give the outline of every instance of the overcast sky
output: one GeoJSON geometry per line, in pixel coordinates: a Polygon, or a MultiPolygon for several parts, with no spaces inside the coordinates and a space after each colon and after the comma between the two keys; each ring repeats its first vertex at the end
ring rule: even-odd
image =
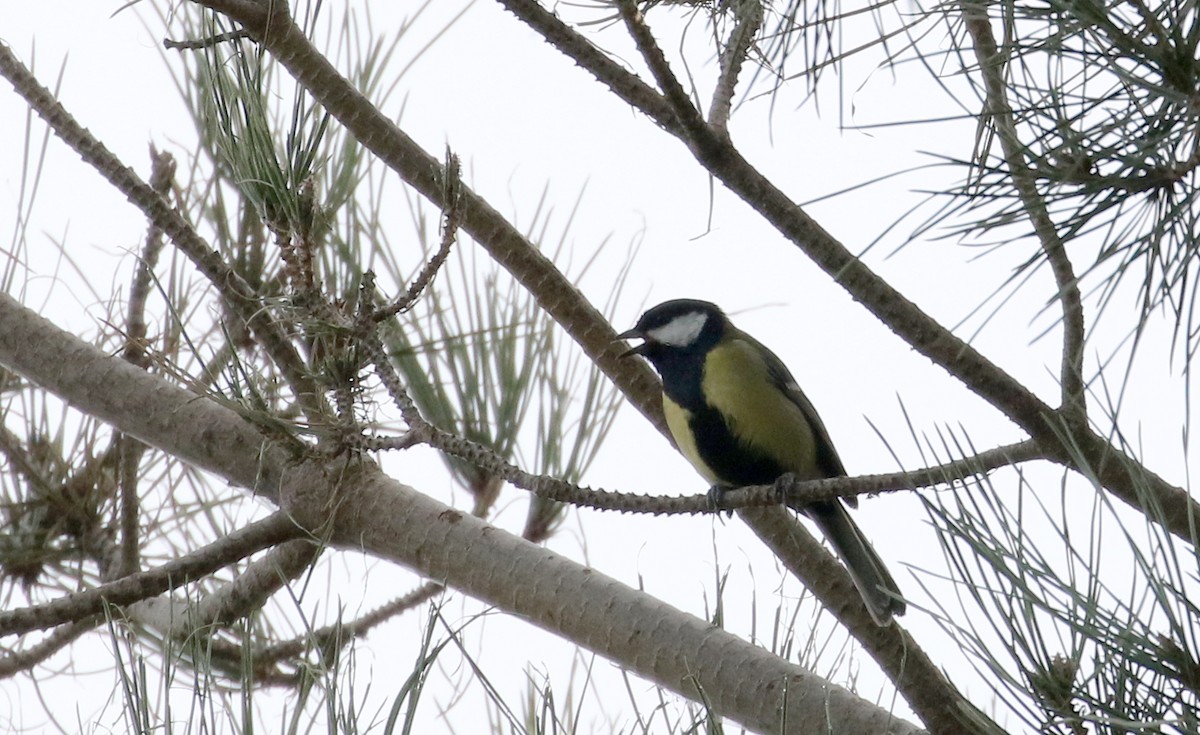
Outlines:
{"type": "MultiPolygon", "coordinates": [[[[405,131],[436,156],[447,143],[463,158],[469,184],[517,224],[528,224],[545,189],[556,234],[583,193],[567,237],[578,262],[607,243],[583,291],[602,305],[630,242],[641,246],[615,320],[617,329],[630,327],[644,307],[669,298],[692,297],[716,301],[783,358],[818,408],[851,474],[897,470],[892,454],[869,426],[878,426],[909,469],[922,465],[903,412],[919,433],[964,429],[979,448],[1021,438],[1014,427],[886,330],[745,205],[709,181],[681,144],[629,109],[493,3],[473,3],[428,50],[423,47],[467,6],[444,1],[420,16],[401,43],[391,69],[405,71],[385,106],[405,131]]],[[[865,259],[946,326],[962,323],[1029,252],[1017,249],[984,256],[948,240],[905,241],[919,219],[888,227],[924,197],[919,189],[945,187],[953,178],[938,169],[901,176],[824,200],[828,195],[894,172],[933,162],[930,151],[967,159],[974,143],[973,123],[852,128],[963,112],[912,64],[895,74],[863,59],[815,103],[802,104],[806,85],[797,79],[775,99],[760,94],[735,114],[732,135],[745,154],[798,202],[817,200],[807,210],[854,251],[889,233],[865,259]]],[[[61,75],[61,97],[68,110],[126,162],[146,176],[150,143],[173,152],[184,166],[195,132],[167,68],[179,60],[161,48],[161,27],[148,1],[117,13],[122,3],[45,1],[6,8],[0,36],[51,87],[61,75]]],[[[714,600],[717,577],[729,572],[725,596],[727,628],[748,637],[755,603],[760,636],[777,608],[794,609],[801,590],[737,521],[709,517],[660,519],[580,511],[549,546],[701,617],[714,600]]],[[[60,142],[50,140],[29,227],[29,278],[12,292],[66,328],[91,334],[105,311],[103,303],[125,285],[146,224],[140,215],[60,142]]],[[[937,625],[923,612],[946,567],[916,497],[901,494],[863,501],[855,515],[912,600],[905,622],[981,706],[989,703],[965,661],[939,655],[937,625]]],[[[1053,287],[1048,273],[1041,273],[987,325],[972,317],[958,332],[1050,402],[1056,403],[1059,333],[1041,310],[1053,287]]],[[[1126,432],[1140,433],[1149,465],[1173,482],[1184,482],[1184,454],[1179,438],[1184,396],[1166,361],[1168,334],[1152,332],[1124,414],[1126,432]]],[[[624,410],[586,483],[625,491],[699,493],[705,484],[634,410],[624,410]]],[[[549,635],[499,614],[470,626],[471,650],[513,703],[521,700],[526,670],[547,673],[563,693],[574,655],[549,635]]],[[[26,108],[6,89],[0,97],[0,230],[15,232],[25,155],[39,152],[43,128],[35,123],[26,150],[26,108]]],[[[369,702],[386,708],[410,667],[408,652],[425,619],[418,612],[395,621],[359,646],[358,661],[373,682],[369,702]]],[[[348,558],[335,564],[354,580],[346,589],[307,592],[341,602],[351,617],[415,584],[411,575],[368,560],[348,558]]],[[[49,681],[67,662],[60,656],[38,671],[44,690],[78,707],[64,720],[117,724],[109,672],[74,681],[49,681]]],[[[585,717],[611,716],[627,726],[630,709],[614,667],[599,660],[594,675],[607,703],[584,708],[585,717]]],[[[22,679],[0,683],[0,712],[11,711],[14,725],[37,730],[46,720],[37,705],[19,703],[30,683],[22,679]]],[[[448,502],[466,502],[431,462],[417,475],[397,473],[399,479],[448,502]]],[[[404,2],[373,4],[374,28],[386,35],[417,7],[404,2]]],[[[448,717],[465,733],[478,721],[481,694],[476,686],[448,717]]],[[[518,530],[526,509],[522,494],[506,489],[497,524],[518,530]]],[[[107,641],[72,648],[80,671],[103,670],[107,641]]],[[[872,699],[883,681],[866,656],[855,654],[859,689],[872,699]]],[[[678,30],[684,17],[663,8],[648,15],[663,37],[678,30]]],[[[1123,336],[1116,326],[1099,331],[1089,355],[1107,355],[1123,336]]],[[[591,31],[600,45],[628,53],[619,29],[597,25],[591,31]]],[[[431,730],[452,695],[445,686],[421,711],[431,730]]],[[[711,76],[711,58],[696,52],[689,61],[702,82],[711,76]]],[[[453,598],[446,613],[455,623],[477,608],[453,598]]],[[[602,15],[596,8],[563,6],[572,20],[602,15]]],[[[393,180],[397,222],[405,222],[405,201],[393,180]]],[[[398,258],[414,266],[421,260],[416,248],[398,258]]],[[[1045,473],[1050,495],[1058,495],[1057,475],[1045,473]]],[[[699,20],[690,38],[705,38],[699,20]]]]}

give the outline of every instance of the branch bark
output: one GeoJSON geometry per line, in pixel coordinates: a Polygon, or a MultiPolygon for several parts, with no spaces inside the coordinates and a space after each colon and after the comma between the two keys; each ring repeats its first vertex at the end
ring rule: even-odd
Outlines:
{"type": "MultiPolygon", "coordinates": [[[[102,613],[107,606],[122,606],[134,603],[193,582],[254,552],[295,537],[299,533],[294,523],[281,512],[233,532],[208,546],[154,569],[125,577],[119,580],[65,596],[41,605],[0,612],[0,636],[22,634],[67,623],[82,622],[91,616],[102,613]]],[[[0,305],[0,324],[4,322],[8,302],[0,305]]],[[[0,362],[6,355],[0,354],[0,362]]]]}

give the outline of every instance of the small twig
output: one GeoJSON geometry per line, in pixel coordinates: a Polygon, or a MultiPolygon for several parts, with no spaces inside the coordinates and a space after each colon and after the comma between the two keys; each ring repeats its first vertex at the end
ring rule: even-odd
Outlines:
{"type": "MultiPolygon", "coordinates": [[[[109,578],[114,579],[136,572],[140,566],[140,503],[138,485],[140,464],[146,446],[129,435],[120,434],[116,439],[118,489],[120,500],[120,561],[109,578]]],[[[136,262],[126,314],[126,333],[123,359],[143,369],[148,369],[150,365],[147,348],[147,324],[145,318],[146,305],[154,278],[154,271],[164,244],[164,233],[160,224],[151,217],[141,257],[136,262]]],[[[173,186],[176,164],[173,156],[166,152],[159,152],[152,144],[150,148],[151,165],[150,186],[166,202],[173,186]]]]}
{"type": "Polygon", "coordinates": [[[734,0],[733,9],[737,21],[720,56],[721,73],[715,88],[708,116],[709,125],[722,136],[728,136],[728,123],[732,110],[732,103],[741,69],[754,42],[763,19],[763,10],[760,0],[734,0]]]}
{"type": "Polygon", "coordinates": [[[253,678],[257,685],[295,688],[304,674],[300,671],[306,664],[298,658],[307,651],[319,650],[323,656],[334,650],[342,649],[365,636],[381,624],[411,609],[444,590],[445,586],[436,582],[426,582],[416,589],[391,601],[355,620],[322,627],[287,641],[269,644],[248,652],[244,646],[221,638],[213,638],[205,642],[214,659],[220,658],[236,671],[247,660],[253,660],[253,678]]]}
{"type": "Polygon", "coordinates": [[[293,658],[314,647],[326,647],[331,641],[338,640],[343,646],[364,637],[377,626],[419,605],[445,589],[443,584],[435,582],[425,582],[420,587],[385,604],[352,621],[323,627],[291,640],[269,645],[254,654],[255,665],[273,666],[285,659],[293,658]]]}
{"type": "Polygon", "coordinates": [[[180,41],[168,39],[163,40],[164,47],[170,50],[201,50],[211,48],[227,42],[250,38],[249,33],[242,29],[217,34],[199,39],[180,41]]]}
{"type": "MultiPolygon", "coordinates": [[[[126,334],[123,355],[124,359],[142,368],[149,368],[146,349],[147,327],[145,319],[145,311],[153,280],[153,274],[164,244],[163,229],[160,223],[151,218],[149,222],[146,240],[140,257],[136,263],[126,313],[126,334]]],[[[176,164],[172,154],[165,152],[159,152],[152,144],[150,148],[151,172],[148,184],[164,201],[168,198],[174,183],[176,164]]]]}
{"type": "Polygon", "coordinates": [[[793,480],[778,482],[775,486],[789,503],[806,504],[829,499],[853,497],[860,495],[912,490],[954,483],[981,476],[998,468],[1046,458],[1034,440],[1025,440],[1020,442],[989,449],[972,456],[913,471],[803,481],[793,480]]]}
{"type": "Polygon", "coordinates": [[[247,616],[260,609],[272,595],[310,568],[321,550],[321,546],[306,539],[281,542],[260,558],[254,560],[233,579],[219,588],[206,594],[202,600],[181,602],[174,599],[157,597],[145,600],[130,607],[128,617],[142,625],[155,627],[168,637],[180,639],[195,634],[197,629],[212,625],[223,626],[247,616]]]}
{"type": "Polygon", "coordinates": [[[375,322],[380,322],[412,308],[423,291],[432,281],[449,256],[452,245],[456,241],[462,214],[463,199],[462,195],[461,164],[459,157],[447,148],[444,179],[443,214],[440,245],[438,250],[425,265],[408,289],[396,302],[375,312],[372,318],[375,322]]]}
{"type": "Polygon", "coordinates": [[[136,439],[122,433],[116,438],[118,455],[117,468],[117,479],[120,502],[120,522],[121,534],[119,562],[111,575],[105,575],[110,579],[116,579],[136,572],[141,567],[140,554],[141,547],[140,520],[140,502],[138,488],[140,462],[147,447],[136,439]]]}
{"type": "Polygon", "coordinates": [[[715,136],[670,68],[665,56],[646,23],[643,15],[634,0],[619,0],[617,6],[624,23],[662,92],[671,106],[674,116],[690,141],[695,145],[707,143],[715,136]]]}

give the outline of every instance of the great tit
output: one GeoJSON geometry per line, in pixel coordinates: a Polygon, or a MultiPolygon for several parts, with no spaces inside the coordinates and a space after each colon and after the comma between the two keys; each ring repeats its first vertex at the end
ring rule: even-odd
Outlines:
{"type": "MultiPolygon", "coordinates": [[[[662,376],[664,416],[679,450],[711,485],[717,499],[725,488],[771,484],[788,472],[800,480],[846,476],[846,472],[817,413],[781,360],[761,343],[735,327],[717,305],[705,301],[683,299],[664,302],[645,312],[634,327],[617,338],[644,340],[622,355],[644,355],[662,376]]],[[[894,579],[839,499],[809,504],[799,509],[815,521],[847,567],[874,621],[882,627],[907,609],[894,579]]]]}

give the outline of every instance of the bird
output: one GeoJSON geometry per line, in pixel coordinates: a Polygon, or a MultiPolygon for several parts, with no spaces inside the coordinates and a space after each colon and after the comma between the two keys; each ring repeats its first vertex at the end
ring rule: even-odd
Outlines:
{"type": "MultiPolygon", "coordinates": [[[[662,378],[662,403],[668,427],[679,450],[711,487],[710,496],[717,503],[725,490],[744,486],[773,484],[786,474],[800,480],[840,477],[847,474],[820,417],[780,358],[753,337],[737,328],[716,304],[695,299],[674,299],[646,310],[633,328],[617,336],[618,340],[641,339],[641,343],[623,352],[621,357],[645,356],[662,378]]],[[[809,503],[798,509],[815,522],[847,568],[874,622],[883,627],[907,609],[899,587],[841,499],[809,503]]]]}

